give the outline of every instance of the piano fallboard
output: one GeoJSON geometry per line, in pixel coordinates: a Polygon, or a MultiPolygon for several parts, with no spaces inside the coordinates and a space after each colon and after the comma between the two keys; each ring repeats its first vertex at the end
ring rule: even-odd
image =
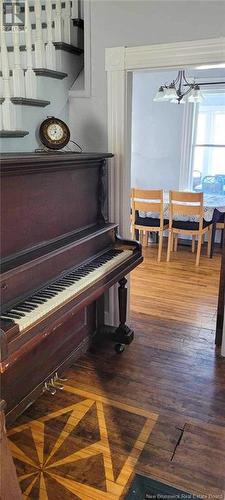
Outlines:
{"type": "Polygon", "coordinates": [[[93,258],[93,256],[114,244],[115,240],[115,230],[118,226],[114,224],[106,224],[103,226],[96,226],[77,232],[69,238],[70,242],[67,237],[53,243],[43,247],[37,252],[37,250],[27,252],[22,255],[12,256],[10,259],[2,261],[2,273],[0,278],[1,294],[2,312],[10,308],[16,301],[19,302],[27,297],[31,292],[36,291],[49,282],[55,281],[57,277],[65,273],[68,269],[88,260],[93,258]]]}

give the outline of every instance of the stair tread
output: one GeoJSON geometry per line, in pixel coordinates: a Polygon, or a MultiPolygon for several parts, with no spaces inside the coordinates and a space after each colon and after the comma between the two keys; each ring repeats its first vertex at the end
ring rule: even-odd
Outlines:
{"type": "Polygon", "coordinates": [[[22,105],[33,106],[44,107],[50,104],[50,101],[46,100],[39,99],[33,98],[16,97],[12,97],[11,100],[14,104],[22,105]]]}
{"type": "MultiPolygon", "coordinates": [[[[53,43],[56,48],[56,50],[65,50],[72,53],[80,55],[81,54],[85,51],[84,50],[71,44],[69,44],[65,42],[53,42],[53,43]]],[[[9,52],[13,52],[14,50],[14,46],[7,46],[7,51],[9,52]]],[[[20,45],[19,49],[23,52],[24,51],[26,51],[26,45],[20,45]]],[[[34,50],[34,44],[32,44],[32,50],[34,50]]],[[[46,42],[45,45],[47,44],[46,42]]]]}
{"type": "Polygon", "coordinates": [[[0,130],[0,138],[16,138],[23,137],[29,134],[29,131],[17,130],[0,130]]]}
{"type": "Polygon", "coordinates": [[[46,68],[34,68],[34,71],[37,76],[50,77],[50,78],[63,79],[67,77],[68,75],[67,73],[59,71],[46,68]]]}

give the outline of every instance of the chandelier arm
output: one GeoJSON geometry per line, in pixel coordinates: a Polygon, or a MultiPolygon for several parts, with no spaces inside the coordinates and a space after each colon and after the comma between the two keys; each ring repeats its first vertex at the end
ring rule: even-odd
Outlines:
{"type": "Polygon", "coordinates": [[[183,71],[179,71],[179,85],[177,90],[176,88],[176,92],[179,99],[181,98],[182,94],[182,85],[183,71]]]}
{"type": "Polygon", "coordinates": [[[180,78],[180,74],[181,72],[179,69],[178,74],[175,80],[173,82],[175,86],[177,82],[178,83],[180,78]]]}
{"type": "Polygon", "coordinates": [[[196,83],[194,82],[192,82],[192,83],[187,80],[185,75],[185,71],[183,71],[183,78],[186,84],[190,86],[192,86],[196,83]]]}
{"type": "Polygon", "coordinates": [[[189,93],[191,92],[192,88],[193,87],[189,87],[186,91],[187,92],[185,92],[179,96],[179,100],[183,99],[183,97],[184,97],[189,93]]]}

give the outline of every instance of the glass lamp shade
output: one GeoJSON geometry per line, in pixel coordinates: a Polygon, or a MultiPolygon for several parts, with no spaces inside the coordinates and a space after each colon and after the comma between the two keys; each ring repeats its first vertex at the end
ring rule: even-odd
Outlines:
{"type": "Polygon", "coordinates": [[[165,91],[163,87],[161,86],[156,94],[153,99],[154,102],[160,102],[165,100],[165,91]]]}
{"type": "Polygon", "coordinates": [[[195,85],[195,86],[191,91],[189,95],[187,97],[188,102],[193,103],[201,103],[203,100],[203,96],[198,85],[195,85]]]}
{"type": "Polygon", "coordinates": [[[164,100],[169,100],[169,101],[177,98],[177,93],[175,88],[176,87],[171,85],[171,86],[165,89],[165,95],[164,100]]]}
{"type": "Polygon", "coordinates": [[[183,97],[180,101],[177,97],[176,99],[174,98],[170,100],[171,103],[178,104],[185,104],[186,101],[183,97]]]}

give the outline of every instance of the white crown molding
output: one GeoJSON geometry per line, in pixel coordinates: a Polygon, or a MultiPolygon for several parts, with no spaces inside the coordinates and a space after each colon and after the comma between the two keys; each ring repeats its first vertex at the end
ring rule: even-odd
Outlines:
{"type": "Polygon", "coordinates": [[[192,66],[196,64],[211,63],[221,63],[225,62],[225,36],[218,39],[213,39],[192,41],[180,42],[165,44],[158,44],[149,46],[131,47],[126,48],[125,66],[127,70],[130,69],[138,69],[164,67],[177,67],[192,66]]]}
{"type": "Polygon", "coordinates": [[[225,37],[221,37],[216,39],[212,39],[192,41],[179,42],[164,44],[155,44],[147,46],[125,47],[115,47],[106,49],[105,67],[106,71],[142,69],[176,67],[180,67],[214,63],[225,63],[225,37]]]}

